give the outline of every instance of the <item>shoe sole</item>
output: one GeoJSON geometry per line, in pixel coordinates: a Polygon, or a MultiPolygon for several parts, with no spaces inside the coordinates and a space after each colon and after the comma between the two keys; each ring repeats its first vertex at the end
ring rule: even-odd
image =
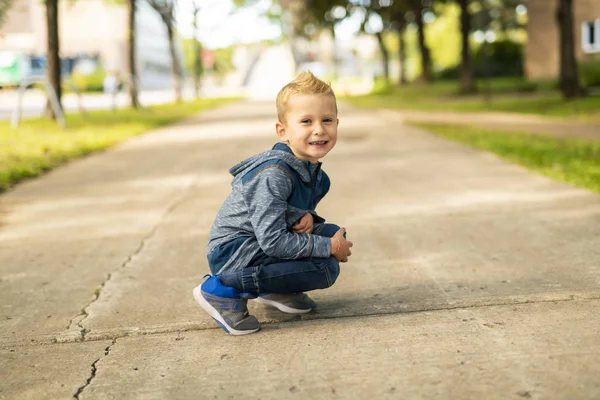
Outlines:
{"type": "Polygon", "coordinates": [[[313,308],[305,309],[298,309],[287,306],[281,303],[266,299],[262,297],[257,297],[255,300],[260,303],[263,304],[272,306],[276,308],[285,313],[292,314],[304,314],[308,313],[313,310],[311,309],[313,308]]]}
{"type": "Polygon", "coordinates": [[[228,325],[223,318],[215,308],[209,303],[206,300],[201,293],[201,285],[193,289],[193,295],[196,301],[228,334],[236,336],[241,335],[245,335],[257,332],[260,328],[252,330],[237,330],[228,325]]]}

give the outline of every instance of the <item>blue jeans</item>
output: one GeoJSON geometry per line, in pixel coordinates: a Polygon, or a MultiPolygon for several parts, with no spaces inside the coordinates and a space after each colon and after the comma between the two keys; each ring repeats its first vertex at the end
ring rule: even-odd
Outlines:
{"type": "MultiPolygon", "coordinates": [[[[284,260],[269,256],[260,250],[245,269],[236,273],[221,275],[220,280],[224,285],[233,287],[240,291],[257,295],[265,293],[294,293],[326,288],[333,285],[340,273],[339,263],[333,255],[328,258],[316,258],[312,257],[294,260],[284,260]]],[[[313,234],[328,237],[332,237],[340,228],[333,224],[322,224],[315,227],[313,234]]]]}

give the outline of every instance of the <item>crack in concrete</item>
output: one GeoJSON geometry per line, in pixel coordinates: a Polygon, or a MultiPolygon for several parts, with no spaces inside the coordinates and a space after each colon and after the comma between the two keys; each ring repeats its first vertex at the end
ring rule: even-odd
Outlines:
{"type": "Polygon", "coordinates": [[[79,397],[85,388],[86,388],[90,385],[92,380],[95,378],[97,370],[96,365],[96,363],[101,359],[99,358],[92,363],[91,368],[91,375],[87,378],[86,382],[83,386],[79,387],[77,391],[73,396],[74,398],[79,400],[79,397]]]}
{"type": "MultiPolygon", "coordinates": [[[[87,307],[88,308],[96,301],[97,301],[103,288],[112,277],[112,273],[109,273],[98,289],[94,290],[94,297],[86,307],[82,308],[79,314],[78,314],[70,320],[67,329],[69,332],[72,328],[74,323],[80,328],[80,340],[84,340],[88,330],[82,325],[83,321],[88,317],[87,307]],[[76,322],[75,322],[80,316],[81,318],[76,322]]],[[[127,263],[129,259],[124,262],[127,263]]],[[[124,266],[122,264],[121,268],[124,266]]]]}
{"type": "Polygon", "coordinates": [[[130,255],[126,259],[117,269],[107,275],[105,279],[101,284],[94,292],[94,298],[74,317],[70,321],[67,330],[72,331],[74,322],[79,329],[78,341],[86,341],[86,335],[91,331],[84,327],[83,323],[89,316],[89,308],[100,298],[102,291],[115,273],[127,267],[137,255],[139,255],[144,248],[148,240],[150,240],[155,234],[162,223],[186,198],[191,189],[195,188],[195,182],[187,187],[179,198],[170,205],[167,209],[160,217],[148,234],[143,237],[137,249],[130,255]]]}
{"type": "MultiPolygon", "coordinates": [[[[79,388],[73,396],[73,398],[79,400],[79,397],[82,393],[91,383],[96,376],[98,371],[96,364],[103,358],[102,356],[95,360],[91,365],[91,372],[90,376],[86,379],[86,383],[79,388]]],[[[104,357],[109,355],[113,345],[115,345],[117,338],[115,338],[110,345],[106,347],[104,353],[104,357]]]]}

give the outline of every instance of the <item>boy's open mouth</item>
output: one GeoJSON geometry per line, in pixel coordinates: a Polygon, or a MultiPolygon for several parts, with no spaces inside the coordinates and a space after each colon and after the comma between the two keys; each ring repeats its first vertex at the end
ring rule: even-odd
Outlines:
{"type": "Polygon", "coordinates": [[[311,145],[324,145],[328,143],[328,141],[312,141],[308,143],[311,145]]]}

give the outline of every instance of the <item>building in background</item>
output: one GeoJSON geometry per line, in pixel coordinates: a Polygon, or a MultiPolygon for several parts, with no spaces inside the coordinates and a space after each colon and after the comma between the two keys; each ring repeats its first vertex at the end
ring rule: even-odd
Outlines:
{"type": "MultiPolygon", "coordinates": [[[[126,77],[127,43],[127,7],[104,0],[85,0],[83,1],[60,1],[59,19],[61,59],[70,61],[63,64],[63,71],[69,73],[73,67],[77,68],[78,60],[83,60],[84,72],[90,72],[92,63],[98,62],[106,72],[115,73],[121,77],[126,77]]],[[[172,86],[170,53],[166,29],[157,12],[144,1],[140,1],[138,5],[136,17],[136,47],[139,81],[141,89],[152,89],[167,88],[172,86]]],[[[4,24],[0,29],[0,50],[4,55],[3,61],[6,65],[10,59],[7,54],[12,54],[26,57],[23,62],[45,56],[46,48],[46,25],[45,8],[41,0],[16,0],[8,14],[4,24]]]]}
{"type": "MultiPolygon", "coordinates": [[[[559,0],[525,0],[528,16],[528,23],[527,27],[528,39],[525,54],[525,73],[528,79],[549,79],[556,78],[559,74],[559,31],[556,20],[556,12],[559,0]]],[[[573,2],[575,43],[576,49],[576,58],[580,60],[594,53],[600,53],[600,0],[578,0],[573,2]]]]}

